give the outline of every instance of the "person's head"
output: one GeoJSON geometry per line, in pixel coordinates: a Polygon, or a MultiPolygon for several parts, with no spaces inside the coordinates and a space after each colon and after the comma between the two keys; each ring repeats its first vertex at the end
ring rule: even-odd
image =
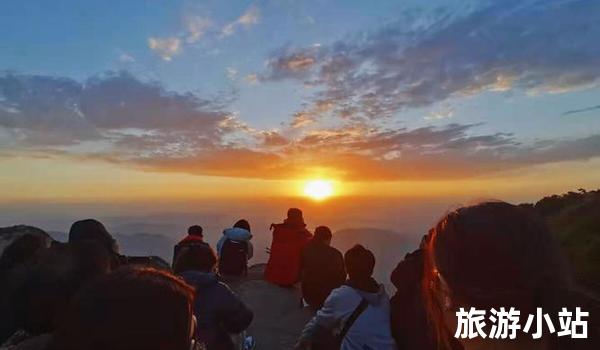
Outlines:
{"type": "Polygon", "coordinates": [[[15,294],[12,300],[17,317],[16,322],[19,327],[32,334],[39,334],[52,331],[56,325],[64,316],[65,310],[71,299],[80,288],[96,278],[110,272],[111,266],[111,257],[109,252],[103,247],[94,242],[81,242],[75,245],[67,244],[55,244],[42,252],[37,258],[35,263],[30,269],[23,283],[15,294]]]}
{"type": "Polygon", "coordinates": [[[188,235],[196,236],[199,237],[203,237],[203,228],[199,225],[193,225],[188,228],[188,235]]]}
{"type": "Polygon", "coordinates": [[[217,262],[217,257],[215,251],[207,244],[199,244],[182,247],[174,264],[174,272],[179,273],[187,271],[214,272],[217,262]]]}
{"type": "Polygon", "coordinates": [[[157,350],[189,350],[195,327],[192,310],[194,290],[182,280],[167,272],[151,268],[125,266],[85,287],[77,295],[68,309],[67,316],[55,334],[55,348],[67,350],[89,350],[104,349],[123,350],[134,349],[157,350]]]}
{"type": "Polygon", "coordinates": [[[331,244],[332,236],[331,230],[326,226],[318,226],[315,230],[313,238],[314,241],[328,245],[330,245],[331,244]]]}
{"type": "Polygon", "coordinates": [[[297,222],[299,223],[304,222],[303,215],[302,211],[300,209],[296,208],[289,208],[287,212],[287,221],[296,223],[297,222]]]}
{"type": "Polygon", "coordinates": [[[241,228],[247,230],[248,232],[252,232],[251,231],[250,225],[248,221],[244,219],[241,219],[236,222],[233,227],[236,228],[241,228]]]}
{"type": "Polygon", "coordinates": [[[116,254],[119,252],[118,246],[115,240],[102,223],[94,219],[87,219],[74,222],[69,230],[68,243],[76,243],[84,241],[94,241],[98,242],[104,246],[110,251],[116,254]]]}
{"type": "Polygon", "coordinates": [[[344,256],[344,261],[348,275],[350,280],[359,280],[369,278],[372,276],[375,264],[375,258],[372,252],[361,245],[357,244],[346,252],[344,256]]]}
{"type": "MultiPolygon", "coordinates": [[[[471,307],[487,310],[500,307],[514,307],[523,314],[535,313],[535,307],[543,307],[545,311],[551,311],[557,290],[569,285],[570,281],[563,259],[556,245],[543,223],[516,206],[501,202],[490,202],[459,209],[448,214],[430,231],[429,237],[425,242],[424,259],[423,292],[429,318],[434,326],[439,341],[443,344],[453,337],[457,322],[455,313],[461,306],[467,310],[471,307]]],[[[497,345],[493,341],[478,339],[462,342],[466,349],[482,349],[497,345]]],[[[531,344],[524,344],[522,340],[510,343],[516,348],[533,348],[531,344]]],[[[537,341],[537,347],[544,343],[537,341]]]]}
{"type": "Polygon", "coordinates": [[[9,245],[5,248],[0,257],[0,269],[9,269],[16,265],[26,263],[38,252],[46,247],[46,239],[40,235],[26,234],[16,239],[9,245]]]}

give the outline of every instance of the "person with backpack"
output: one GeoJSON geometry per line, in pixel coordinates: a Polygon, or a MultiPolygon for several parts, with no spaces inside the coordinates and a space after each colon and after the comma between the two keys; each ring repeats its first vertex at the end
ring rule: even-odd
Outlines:
{"type": "Polygon", "coordinates": [[[184,250],[180,253],[173,270],[184,279],[187,283],[195,288],[196,295],[194,301],[193,310],[197,320],[197,339],[205,345],[207,350],[234,350],[235,346],[231,336],[241,333],[246,330],[253,320],[253,313],[227,285],[223,283],[215,272],[217,260],[214,250],[207,245],[198,245],[184,250]]]}
{"type": "Polygon", "coordinates": [[[270,225],[273,232],[273,237],[270,249],[270,254],[265,273],[265,279],[274,284],[284,287],[290,287],[299,281],[301,253],[303,249],[313,236],[306,228],[301,210],[296,208],[290,208],[287,213],[287,218],[283,223],[270,225]]]}
{"type": "Polygon", "coordinates": [[[314,237],[302,252],[301,267],[301,287],[303,299],[309,306],[316,310],[320,309],[332,290],[341,286],[346,279],[346,275],[343,258],[342,254],[336,249],[331,246],[332,232],[327,226],[320,226],[315,229],[314,237]]]}
{"type": "Polygon", "coordinates": [[[208,243],[203,241],[203,228],[199,225],[194,225],[189,227],[187,232],[187,236],[185,237],[178,243],[174,247],[173,257],[172,262],[173,266],[175,265],[176,261],[181,250],[186,247],[195,246],[208,246],[208,243]]]}
{"type": "Polygon", "coordinates": [[[252,236],[249,224],[247,220],[241,219],[235,223],[233,227],[224,230],[223,235],[217,243],[217,251],[219,258],[219,272],[221,275],[234,276],[247,276],[247,262],[253,257],[253,246],[251,242],[252,236]]]}
{"type": "Polygon", "coordinates": [[[362,350],[366,349],[381,350],[395,350],[396,346],[391,334],[390,323],[390,307],[389,298],[383,285],[376,282],[372,277],[373,270],[375,265],[375,258],[372,252],[360,245],[356,245],[345,253],[344,259],[349,277],[345,284],[331,292],[324,305],[310,321],[305,326],[296,345],[295,349],[299,350],[308,349],[323,349],[362,350]]]}

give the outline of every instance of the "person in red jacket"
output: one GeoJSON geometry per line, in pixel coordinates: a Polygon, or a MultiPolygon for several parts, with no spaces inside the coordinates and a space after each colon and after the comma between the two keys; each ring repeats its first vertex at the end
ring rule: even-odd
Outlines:
{"type": "Polygon", "coordinates": [[[173,266],[175,266],[178,257],[182,249],[187,247],[200,246],[208,246],[208,243],[203,241],[203,228],[198,225],[194,225],[188,228],[188,235],[181,240],[180,242],[175,245],[174,250],[172,262],[173,266]]]}
{"type": "Polygon", "coordinates": [[[265,272],[265,279],[271,283],[286,287],[290,287],[299,281],[300,273],[300,263],[302,250],[311,239],[312,235],[306,228],[301,210],[296,208],[290,208],[287,213],[287,218],[283,223],[270,225],[273,232],[273,237],[271,246],[269,260],[265,272]]]}

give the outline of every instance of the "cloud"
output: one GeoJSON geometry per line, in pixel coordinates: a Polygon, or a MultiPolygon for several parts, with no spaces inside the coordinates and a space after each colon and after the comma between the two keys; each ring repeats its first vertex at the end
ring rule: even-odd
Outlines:
{"type": "Polygon", "coordinates": [[[316,122],[317,118],[312,114],[308,112],[298,112],[294,114],[292,121],[289,125],[293,128],[299,128],[307,126],[316,122]]]}
{"type": "Polygon", "coordinates": [[[171,61],[174,56],[179,54],[182,50],[182,44],[181,39],[177,37],[159,38],[150,37],[148,40],[148,47],[152,50],[164,60],[167,61],[171,61]]]}
{"type": "Polygon", "coordinates": [[[259,83],[259,79],[257,74],[253,73],[245,76],[244,79],[247,83],[251,85],[255,85],[259,83]]]}
{"type": "Polygon", "coordinates": [[[124,63],[132,63],[136,61],[134,57],[124,52],[123,52],[119,55],[118,60],[119,62],[124,63]]]}
{"type": "Polygon", "coordinates": [[[271,179],[288,179],[306,175],[317,168],[324,175],[346,180],[361,180],[365,181],[462,179],[488,175],[530,166],[565,161],[584,160],[600,156],[600,135],[571,140],[543,141],[544,148],[537,144],[521,146],[510,134],[470,135],[478,125],[466,125],[452,124],[445,127],[390,130],[372,130],[365,128],[315,131],[298,139],[290,139],[277,132],[262,132],[262,144],[257,147],[237,147],[233,145],[212,148],[188,157],[155,157],[132,160],[150,171],[174,171],[196,174],[271,179]]]}
{"type": "MultiPolygon", "coordinates": [[[[7,73],[0,75],[0,142],[5,154],[31,154],[48,157],[66,157],[111,162],[148,171],[179,172],[202,175],[281,179],[298,178],[318,168],[327,175],[347,180],[455,179],[489,175],[508,170],[563,161],[578,161],[600,157],[600,135],[594,134],[579,138],[548,140],[522,143],[511,133],[480,133],[480,124],[453,124],[415,128],[391,128],[364,121],[349,119],[343,125],[325,126],[307,116],[297,118],[308,125],[277,130],[258,130],[250,126],[235,113],[226,110],[227,103],[219,99],[206,99],[191,93],[180,93],[167,90],[158,83],[143,81],[126,72],[99,75],[80,82],[67,78],[7,73]]],[[[324,113],[331,113],[330,101],[319,101],[314,107],[324,113]]]]}
{"type": "Polygon", "coordinates": [[[441,120],[451,118],[454,114],[454,109],[450,106],[445,106],[443,109],[431,112],[426,116],[423,118],[426,120],[432,121],[437,120],[441,120]]]}
{"type": "Polygon", "coordinates": [[[191,44],[198,42],[212,26],[213,24],[212,20],[208,17],[196,16],[187,16],[184,21],[187,34],[186,39],[186,43],[191,44]]]}
{"type": "Polygon", "coordinates": [[[354,109],[354,114],[366,118],[379,118],[392,116],[404,109],[426,106],[455,97],[475,95],[486,91],[499,92],[513,91],[531,94],[560,93],[597,86],[600,79],[600,46],[590,44],[600,37],[600,3],[591,1],[509,1],[497,2],[463,13],[436,12],[432,18],[425,20],[420,15],[415,21],[408,16],[374,31],[361,33],[327,46],[287,49],[275,52],[268,61],[267,70],[261,75],[264,80],[295,79],[320,89],[315,98],[334,100],[336,105],[354,109]]]}
{"type": "Polygon", "coordinates": [[[258,7],[254,6],[250,6],[238,19],[233,22],[229,23],[222,28],[221,33],[221,38],[233,35],[236,32],[237,28],[241,26],[246,28],[257,24],[260,20],[260,11],[258,7]]]}
{"type": "Polygon", "coordinates": [[[233,67],[226,67],[226,75],[228,79],[233,81],[236,80],[238,72],[238,70],[233,67]]]}
{"type": "Polygon", "coordinates": [[[225,132],[220,123],[229,118],[229,113],[222,111],[221,100],[206,100],[192,94],[181,94],[167,91],[156,83],[144,82],[124,72],[93,77],[82,83],[66,78],[6,73],[0,76],[0,127],[10,134],[14,147],[25,149],[70,146],[81,146],[88,142],[100,142],[115,152],[155,151],[170,144],[179,143],[188,147],[200,146],[207,142],[218,143],[225,132]],[[120,149],[119,145],[126,143],[138,146],[120,149]]]}
{"type": "Polygon", "coordinates": [[[315,47],[304,49],[296,49],[286,48],[279,51],[270,58],[267,63],[268,72],[262,78],[263,80],[270,81],[274,81],[288,79],[305,79],[309,78],[313,68],[317,64],[318,53],[315,47]]]}
{"type": "Polygon", "coordinates": [[[273,147],[284,146],[289,144],[289,140],[278,132],[279,131],[262,131],[260,134],[262,138],[262,144],[267,147],[273,147]]]}

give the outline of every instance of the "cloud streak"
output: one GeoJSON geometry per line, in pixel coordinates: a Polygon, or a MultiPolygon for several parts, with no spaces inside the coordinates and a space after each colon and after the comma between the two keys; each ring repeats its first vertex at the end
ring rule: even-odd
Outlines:
{"type": "Polygon", "coordinates": [[[256,25],[260,20],[260,10],[255,6],[250,6],[238,19],[224,26],[221,31],[221,36],[222,38],[230,36],[234,34],[239,27],[243,27],[247,28],[251,26],[256,25]]]}
{"type": "Polygon", "coordinates": [[[567,112],[562,113],[563,116],[588,112],[600,109],[600,105],[595,105],[597,106],[594,106],[578,109],[566,111],[567,112]]]}

